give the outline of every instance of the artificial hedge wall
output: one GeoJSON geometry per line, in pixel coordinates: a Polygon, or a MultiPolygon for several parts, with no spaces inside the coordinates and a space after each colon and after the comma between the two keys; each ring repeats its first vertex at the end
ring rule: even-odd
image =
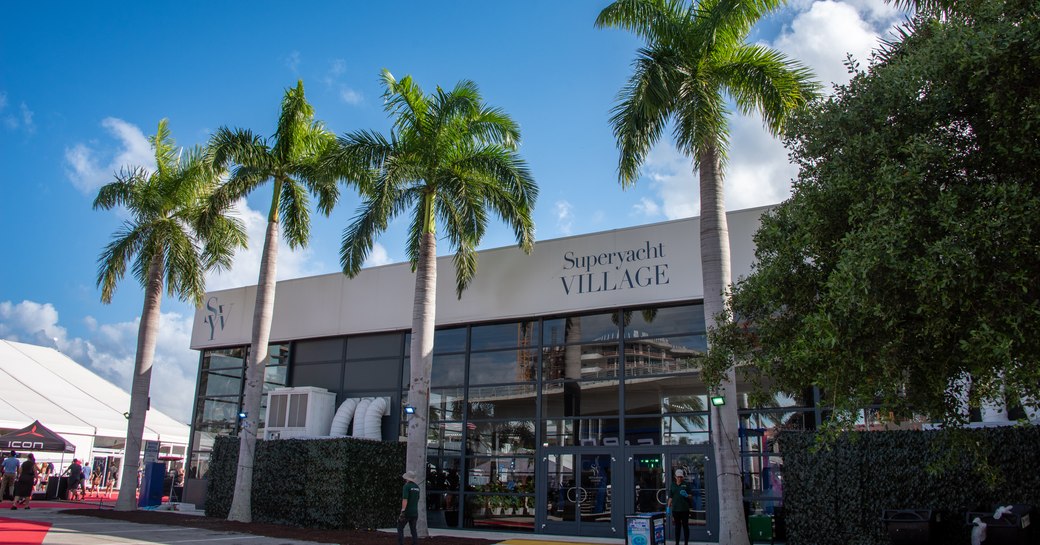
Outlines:
{"type": "MultiPolygon", "coordinates": [[[[254,521],[278,523],[317,528],[377,528],[394,526],[400,509],[401,476],[405,466],[405,447],[403,443],[380,442],[347,438],[332,439],[257,441],[252,492],[252,513],[254,521]]],[[[239,442],[237,437],[217,437],[210,460],[206,505],[206,516],[227,517],[232,500],[237,469],[239,442]]]]}
{"type": "Polygon", "coordinates": [[[850,433],[822,443],[814,432],[782,432],[778,438],[784,461],[784,508],[789,545],[881,545],[890,543],[881,520],[884,509],[932,509],[940,514],[938,544],[970,544],[970,529],[964,524],[967,511],[993,511],[994,505],[1029,504],[1040,510],[1040,426],[1007,427],[942,431],[895,431],[850,433]]]}

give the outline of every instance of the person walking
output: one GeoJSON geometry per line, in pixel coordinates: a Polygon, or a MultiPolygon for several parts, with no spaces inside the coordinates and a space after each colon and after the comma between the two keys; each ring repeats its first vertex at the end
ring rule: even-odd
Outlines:
{"type": "Polygon", "coordinates": [[[401,509],[398,521],[398,545],[404,545],[404,528],[406,524],[409,526],[412,539],[412,545],[418,545],[418,539],[417,535],[416,524],[418,517],[418,502],[420,491],[419,487],[416,483],[416,474],[412,471],[408,471],[401,476],[405,481],[402,491],[401,509]]]}
{"type": "Polygon", "coordinates": [[[82,468],[78,459],[74,459],[70,465],[62,474],[68,476],[67,486],[67,490],[70,500],[76,500],[79,490],[80,481],[83,477],[82,468]]]}
{"type": "Polygon", "coordinates": [[[675,544],[679,545],[680,533],[682,533],[685,545],[689,545],[689,528],[690,506],[693,493],[692,487],[685,480],[685,472],[681,469],[676,469],[674,475],[674,482],[670,485],[668,497],[668,509],[672,514],[675,531],[675,544]]]}
{"type": "Polygon", "coordinates": [[[23,506],[26,510],[30,509],[30,504],[34,488],[36,484],[38,476],[38,469],[35,463],[35,458],[33,454],[29,453],[26,460],[21,464],[15,484],[14,491],[15,498],[11,509],[16,510],[19,506],[23,506]]]}
{"type": "Polygon", "coordinates": [[[16,452],[12,450],[9,456],[4,459],[0,467],[2,467],[3,475],[0,479],[0,501],[1,503],[6,495],[10,495],[13,500],[14,494],[14,485],[20,465],[16,452]]]}

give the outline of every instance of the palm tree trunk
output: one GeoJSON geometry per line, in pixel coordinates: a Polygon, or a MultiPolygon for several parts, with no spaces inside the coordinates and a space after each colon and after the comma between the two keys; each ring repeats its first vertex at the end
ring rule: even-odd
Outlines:
{"type": "Polygon", "coordinates": [[[419,537],[428,537],[429,533],[426,512],[426,478],[429,399],[433,355],[436,308],[436,235],[426,231],[421,242],[417,266],[412,323],[412,333],[410,351],[410,382],[407,403],[416,409],[408,421],[406,469],[416,474],[420,491],[419,496],[417,530],[419,537]]]}
{"type": "Polygon", "coordinates": [[[144,429],[149,404],[150,380],[160,321],[160,310],[163,288],[163,256],[159,254],[153,257],[149,267],[147,285],[139,326],[134,375],[132,383],[127,432],[123,461],[123,470],[118,497],[115,508],[119,511],[131,511],[136,509],[137,504],[136,495],[144,429]]]}
{"type": "MultiPolygon", "coordinates": [[[[723,311],[730,290],[731,268],[728,228],[725,212],[723,179],[720,170],[719,152],[717,146],[709,146],[699,153],[700,195],[701,205],[700,234],[705,319],[708,330],[715,328],[717,316],[723,311]]],[[[720,545],[746,545],[749,541],[743,511],[743,499],[738,434],[738,408],[736,392],[735,369],[731,366],[727,371],[724,380],[715,394],[725,396],[725,405],[715,406],[711,431],[716,467],[719,517],[720,545]]]]}
{"type": "Polygon", "coordinates": [[[274,194],[260,267],[253,321],[252,335],[245,374],[243,409],[246,415],[241,421],[239,456],[234,495],[228,516],[230,521],[251,522],[251,496],[254,458],[265,371],[269,358],[268,350],[275,298],[279,228],[277,210],[280,185],[276,180],[274,194]]]}

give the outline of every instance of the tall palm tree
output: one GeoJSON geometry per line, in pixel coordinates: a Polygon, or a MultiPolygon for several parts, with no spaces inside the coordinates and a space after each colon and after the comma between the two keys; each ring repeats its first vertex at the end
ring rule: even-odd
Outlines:
{"type": "Polygon", "coordinates": [[[291,248],[306,246],[309,238],[310,214],[310,193],[318,197],[317,209],[325,215],[330,213],[338,197],[335,178],[321,168],[319,158],[335,141],[334,135],[315,120],[313,108],[305,99],[302,80],[296,86],[285,91],[275,134],[265,139],[247,130],[221,127],[210,141],[214,162],[219,165],[233,163],[235,167],[221,194],[226,201],[231,202],[252,192],[267,182],[272,181],[272,195],[260,266],[250,345],[247,356],[245,379],[239,455],[234,494],[228,520],[251,522],[252,471],[265,371],[269,358],[269,342],[276,288],[276,269],[280,226],[284,226],[284,236],[291,248]]]}
{"type": "MultiPolygon", "coordinates": [[[[751,28],[765,14],[781,6],[784,0],[703,0],[689,5],[685,0],[617,0],[598,14],[597,27],[615,27],[631,31],[645,40],[645,46],[639,50],[630,80],[621,91],[611,121],[620,151],[619,180],[623,188],[634,184],[648,152],[657,143],[670,122],[673,126],[673,137],[680,150],[691,156],[700,178],[700,237],[706,326],[711,329],[724,309],[726,294],[731,282],[728,232],[723,195],[723,168],[729,141],[728,120],[730,99],[743,114],[758,112],[773,135],[780,133],[788,116],[816,93],[810,71],[773,49],[745,42],[751,28]]],[[[712,432],[719,485],[720,544],[749,542],[743,520],[734,371],[731,367],[716,392],[726,397],[726,405],[716,408],[712,432]]]]}
{"type": "MultiPolygon", "coordinates": [[[[462,81],[448,92],[440,88],[428,95],[409,77],[398,80],[386,69],[382,74],[386,112],[395,120],[389,138],[366,130],[342,136],[332,161],[353,172],[366,171],[367,196],[354,220],[344,232],[340,258],[345,275],[357,275],[377,236],[387,229],[390,219],[411,208],[412,218],[408,234],[408,256],[416,273],[410,354],[411,373],[408,403],[416,409],[408,423],[406,468],[420,475],[426,475],[426,439],[436,300],[436,250],[438,221],[455,253],[456,292],[459,298],[477,270],[476,248],[486,230],[489,209],[513,227],[518,246],[528,253],[533,248],[534,230],[531,213],[538,191],[525,163],[517,153],[520,136],[518,125],[501,110],[485,106],[474,82],[462,81]]],[[[428,535],[425,513],[425,483],[420,483],[419,530],[423,536],[428,535]]]]}
{"type": "Polygon", "coordinates": [[[210,199],[219,184],[220,172],[214,169],[198,147],[184,154],[176,147],[168,128],[168,120],[162,119],[155,134],[149,140],[154,150],[156,169],[150,172],[143,167],[126,167],[116,175],[116,180],[101,187],[93,205],[95,209],[126,208],[130,216],[100,255],[97,281],[103,303],[110,303],[118,282],[124,277],[129,262],[133,260],[133,273],[146,291],[139,326],[122,477],[116,509],[127,511],[135,509],[139,462],[150,388],[150,379],[159,325],[162,293],[200,305],[204,294],[204,275],[207,270],[228,268],[236,248],[245,246],[246,238],[241,222],[226,215],[226,209],[210,199]]]}

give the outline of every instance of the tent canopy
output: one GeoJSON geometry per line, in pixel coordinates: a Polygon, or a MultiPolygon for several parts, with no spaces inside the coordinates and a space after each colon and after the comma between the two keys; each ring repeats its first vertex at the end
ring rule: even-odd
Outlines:
{"type": "Polygon", "coordinates": [[[76,447],[61,436],[42,425],[38,419],[25,428],[8,433],[0,437],[0,450],[5,451],[16,450],[29,451],[52,452],[75,453],[76,447]]]}

